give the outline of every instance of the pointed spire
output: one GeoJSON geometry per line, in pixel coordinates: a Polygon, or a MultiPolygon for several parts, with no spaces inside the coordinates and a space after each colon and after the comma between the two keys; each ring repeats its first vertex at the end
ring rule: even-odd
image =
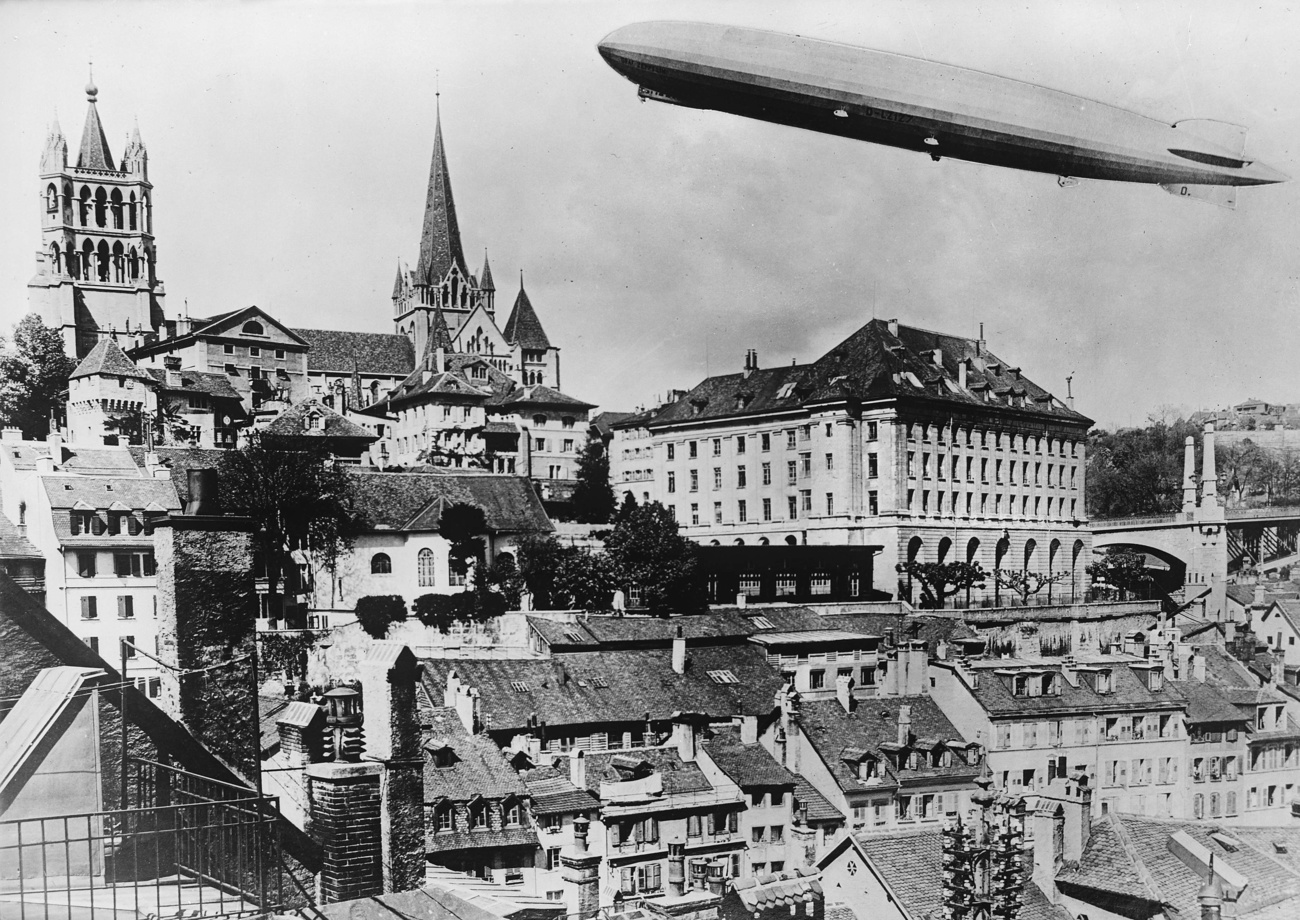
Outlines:
{"type": "Polygon", "coordinates": [[[435,141],[430,171],[419,256],[416,272],[417,283],[432,285],[441,282],[453,265],[457,265],[464,276],[470,275],[463,254],[442,135],[439,109],[436,119],[435,141]]]}
{"type": "Polygon", "coordinates": [[[130,141],[134,145],[144,146],[143,145],[138,123],[138,116],[133,116],[133,129],[130,141]]]}
{"type": "Polygon", "coordinates": [[[483,268],[479,280],[479,288],[484,291],[495,291],[486,248],[485,249],[483,268]]]}
{"type": "Polygon", "coordinates": [[[510,343],[532,351],[543,351],[551,348],[551,344],[523,286],[523,275],[521,269],[520,278],[520,289],[503,331],[504,338],[510,343]]]}
{"type": "Polygon", "coordinates": [[[402,296],[405,288],[400,257],[397,264],[397,269],[395,282],[391,298],[395,300],[402,296]]]}
{"type": "Polygon", "coordinates": [[[445,319],[441,306],[436,306],[432,314],[430,327],[426,345],[426,356],[432,356],[440,347],[447,355],[454,352],[453,340],[445,319]]]}
{"type": "Polygon", "coordinates": [[[85,88],[89,104],[81,140],[81,145],[76,167],[81,168],[115,170],[114,163],[109,147],[107,138],[97,114],[97,88],[94,83],[93,76],[85,88]]]}

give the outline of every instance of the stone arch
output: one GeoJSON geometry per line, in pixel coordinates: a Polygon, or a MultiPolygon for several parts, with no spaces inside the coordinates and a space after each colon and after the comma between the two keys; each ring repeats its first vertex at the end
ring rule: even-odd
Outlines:
{"type": "Polygon", "coordinates": [[[1024,561],[1023,569],[1026,571],[1032,571],[1037,559],[1037,543],[1036,539],[1031,538],[1026,541],[1024,548],[1023,563],[1024,561]]]}
{"type": "Polygon", "coordinates": [[[103,187],[98,187],[94,194],[94,212],[95,226],[101,228],[105,228],[107,224],[108,196],[103,187]]]}
{"type": "Polygon", "coordinates": [[[109,281],[110,255],[109,248],[106,240],[101,240],[96,251],[96,275],[99,280],[105,282],[109,281]]]}
{"type": "Polygon", "coordinates": [[[798,545],[798,538],[792,534],[785,537],[785,544],[793,546],[798,545]]]}
{"type": "Polygon", "coordinates": [[[54,274],[62,274],[62,261],[60,248],[58,242],[52,242],[50,246],[50,264],[54,274]]]}
{"type": "Polygon", "coordinates": [[[742,546],[746,544],[743,538],[737,538],[733,541],[733,545],[742,546]]]}
{"type": "Polygon", "coordinates": [[[923,549],[924,542],[920,536],[914,536],[908,541],[907,552],[907,561],[912,562],[918,560],[923,549]]]}
{"type": "Polygon", "coordinates": [[[761,537],[759,540],[759,546],[766,546],[770,545],[770,540],[766,537],[761,537]]]}
{"type": "Polygon", "coordinates": [[[1076,539],[1073,545],[1071,553],[1071,601],[1076,600],[1080,583],[1081,566],[1084,565],[1081,558],[1085,547],[1084,541],[1076,539]]]}
{"type": "Polygon", "coordinates": [[[967,542],[966,557],[966,563],[974,563],[978,554],[980,546],[980,542],[978,538],[973,537],[967,542]]]}
{"type": "Polygon", "coordinates": [[[1006,535],[998,540],[995,549],[994,580],[994,587],[995,595],[994,599],[995,605],[1000,605],[1000,588],[997,578],[997,573],[1002,567],[1003,561],[1010,548],[1010,540],[1006,535]]]}
{"type": "Polygon", "coordinates": [[[943,563],[948,561],[948,557],[953,545],[953,540],[945,536],[939,540],[936,552],[936,562],[943,563]]]}
{"type": "Polygon", "coordinates": [[[83,227],[89,226],[90,216],[92,201],[92,194],[88,186],[83,185],[79,193],[78,208],[79,224],[83,227]]]}
{"type": "Polygon", "coordinates": [[[47,213],[57,213],[59,206],[59,194],[57,185],[51,182],[47,187],[45,194],[46,204],[47,213]]]}
{"type": "Polygon", "coordinates": [[[119,230],[123,229],[124,222],[123,217],[123,199],[120,189],[114,189],[110,197],[110,207],[113,229],[119,230]]]}
{"type": "Polygon", "coordinates": [[[113,280],[118,283],[124,283],[126,279],[125,252],[121,241],[116,241],[112,250],[112,260],[113,280]]]}
{"type": "MultiPolygon", "coordinates": [[[[1062,545],[1059,539],[1053,538],[1049,545],[1047,574],[1050,576],[1056,574],[1058,562],[1062,545]]],[[[1048,599],[1049,605],[1053,600],[1055,583],[1049,582],[1048,587],[1048,599]]]]}
{"type": "Polygon", "coordinates": [[[138,280],[140,263],[139,256],[135,247],[131,246],[127,255],[127,262],[129,278],[133,281],[138,280]]]}
{"type": "Polygon", "coordinates": [[[138,218],[137,212],[138,204],[134,190],[129,194],[127,207],[128,221],[128,228],[133,231],[137,230],[138,218]]]}

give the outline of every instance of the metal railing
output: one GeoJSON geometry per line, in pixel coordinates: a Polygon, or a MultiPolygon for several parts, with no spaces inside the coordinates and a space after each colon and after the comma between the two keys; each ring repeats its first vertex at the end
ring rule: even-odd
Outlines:
{"type": "Polygon", "coordinates": [[[150,761],[131,759],[128,809],[25,817],[0,821],[0,916],[7,918],[111,918],[125,915],[167,917],[244,916],[297,906],[306,902],[279,849],[277,798],[150,761]]]}

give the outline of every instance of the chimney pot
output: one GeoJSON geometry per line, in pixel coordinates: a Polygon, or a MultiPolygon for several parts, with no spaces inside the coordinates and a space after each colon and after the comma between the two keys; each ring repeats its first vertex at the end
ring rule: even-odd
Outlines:
{"type": "Polygon", "coordinates": [[[684,673],[686,662],[686,643],[683,634],[683,630],[681,626],[677,626],[676,635],[673,640],[672,649],[671,665],[675,673],[680,674],[684,673]]]}

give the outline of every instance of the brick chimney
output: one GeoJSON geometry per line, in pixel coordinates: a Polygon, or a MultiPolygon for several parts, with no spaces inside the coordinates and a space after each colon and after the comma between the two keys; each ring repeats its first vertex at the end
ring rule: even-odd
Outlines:
{"type": "Polygon", "coordinates": [[[416,690],[422,667],[409,648],[401,643],[383,641],[372,643],[359,669],[366,712],[367,758],[382,763],[385,769],[381,790],[381,836],[384,892],[412,891],[423,884],[426,861],[425,847],[423,754],[421,748],[421,732],[416,705],[416,690]]]}
{"type": "Polygon", "coordinates": [[[573,822],[573,845],[560,853],[561,873],[563,881],[577,892],[575,909],[568,915],[578,920],[596,917],[600,911],[599,868],[602,857],[588,850],[589,820],[580,814],[573,822]]]}
{"type": "Polygon", "coordinates": [[[692,762],[696,760],[697,752],[698,728],[690,715],[674,718],[673,727],[673,742],[678,751],[681,760],[685,762],[692,762]]]}
{"type": "Polygon", "coordinates": [[[908,704],[902,704],[899,709],[897,725],[897,733],[896,742],[902,746],[907,746],[911,741],[911,706],[908,704]]]}
{"type": "Polygon", "coordinates": [[[312,764],[308,769],[308,794],[312,818],[311,833],[321,846],[323,855],[319,886],[322,903],[332,903],[379,895],[384,892],[381,779],[384,769],[382,764],[371,762],[361,763],[339,762],[312,764]]]}

